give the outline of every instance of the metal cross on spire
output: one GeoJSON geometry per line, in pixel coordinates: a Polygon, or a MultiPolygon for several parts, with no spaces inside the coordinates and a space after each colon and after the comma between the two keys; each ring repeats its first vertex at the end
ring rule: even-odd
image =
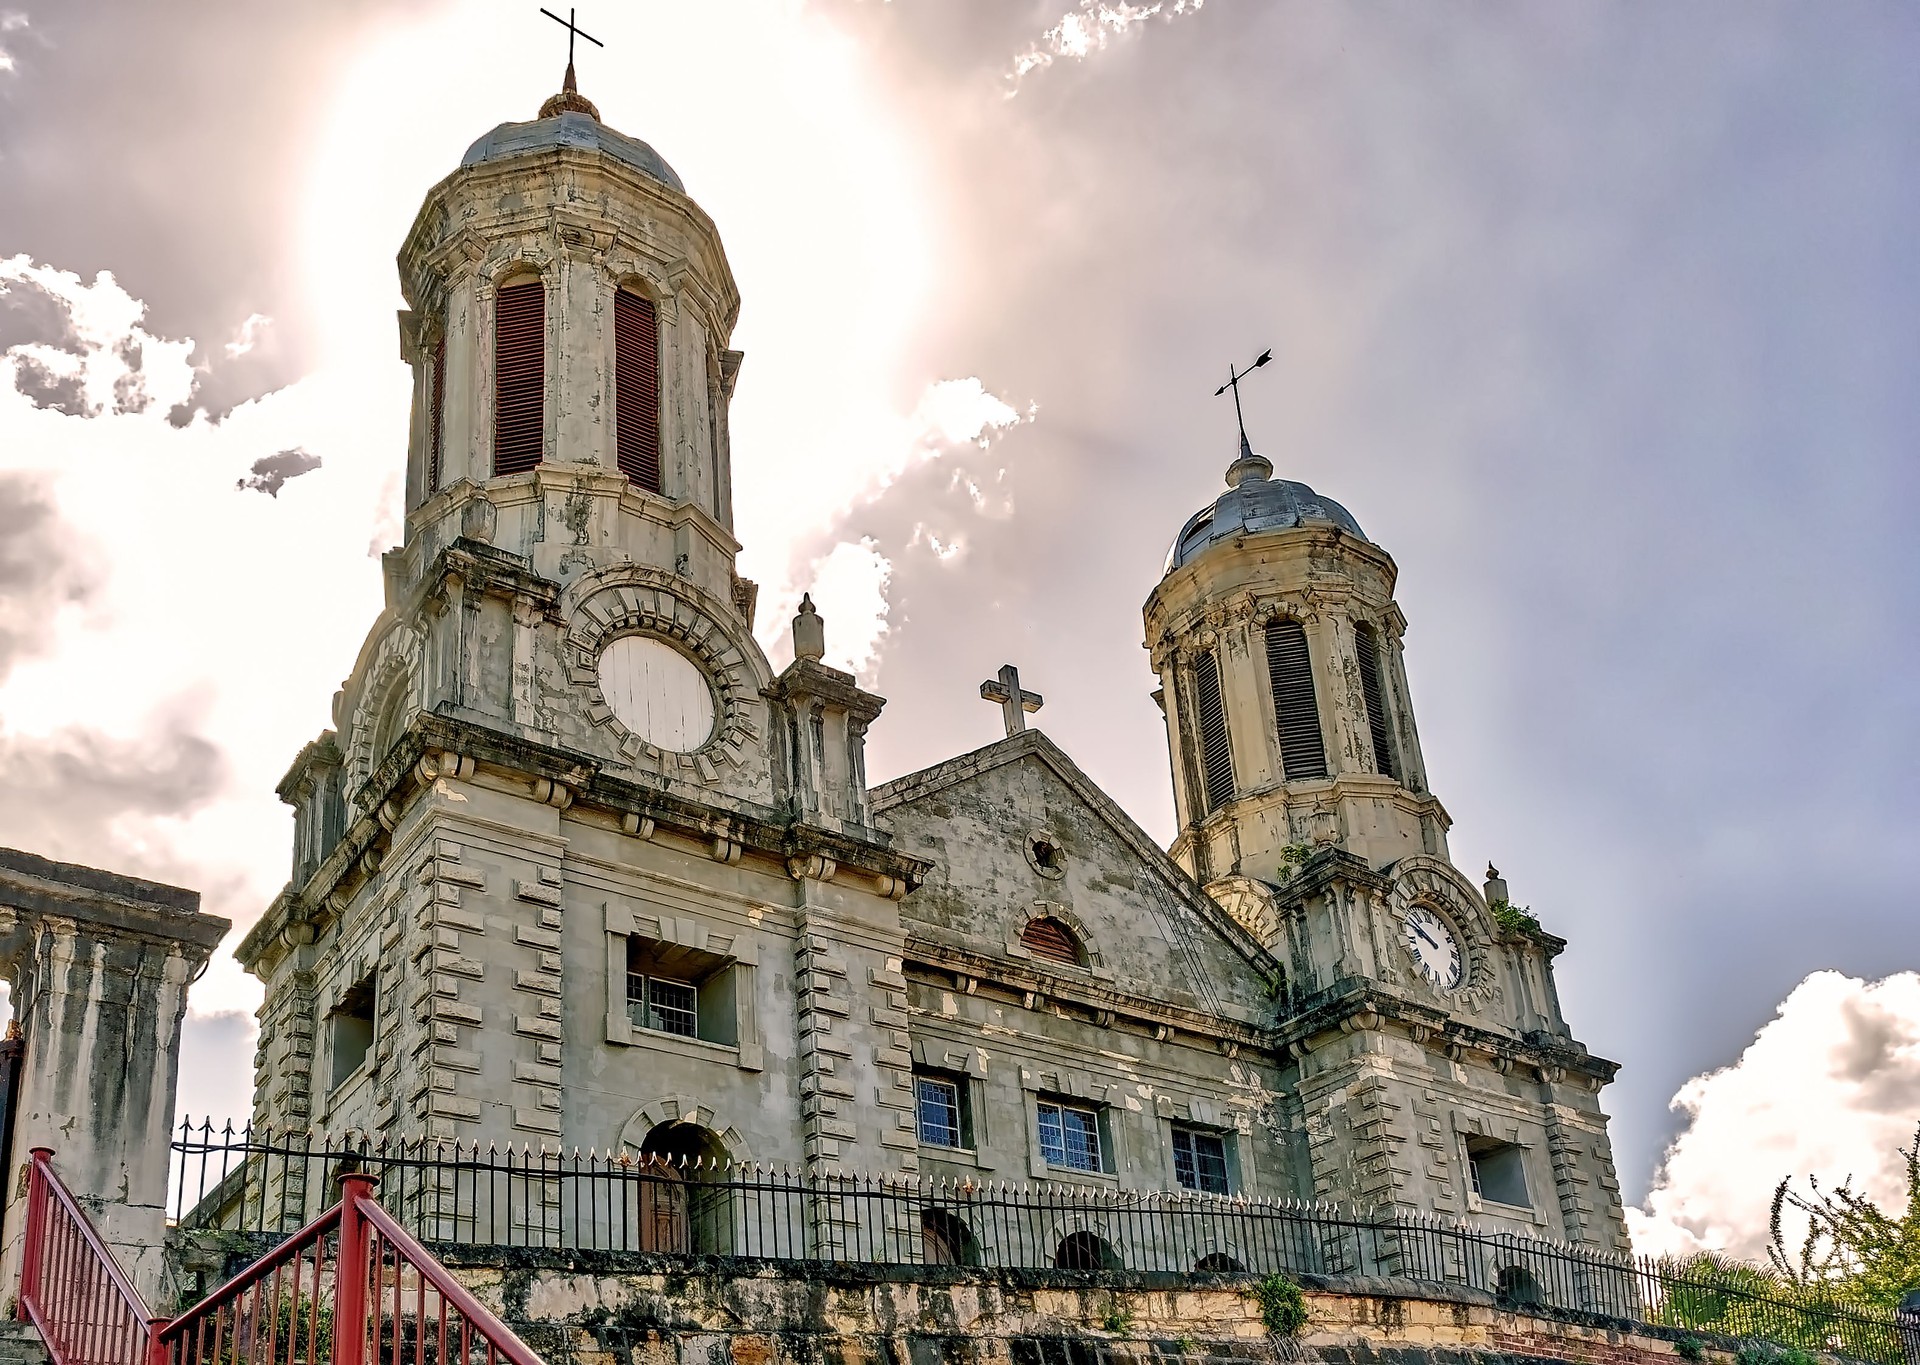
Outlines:
{"type": "Polygon", "coordinates": [[[1009,663],[999,669],[997,681],[990,680],[979,685],[982,699],[998,702],[1001,706],[1006,732],[1009,737],[1026,730],[1025,713],[1037,712],[1044,704],[1043,697],[1038,693],[1021,690],[1017,668],[1009,663]]]}
{"type": "Polygon", "coordinates": [[[1214,396],[1219,396],[1231,389],[1235,400],[1236,417],[1239,429],[1242,454],[1251,455],[1251,450],[1246,433],[1238,388],[1238,384],[1255,370],[1268,364],[1271,359],[1271,349],[1262,352],[1255,361],[1245,369],[1236,373],[1230,362],[1229,368],[1230,378],[1228,383],[1217,388],[1214,396]]]}
{"type": "Polygon", "coordinates": [[[575,9],[570,7],[568,16],[564,20],[550,10],[542,7],[540,13],[561,24],[569,31],[568,69],[569,87],[572,83],[572,72],[574,56],[574,41],[577,36],[604,48],[605,44],[579,28],[575,22],[575,9]]]}

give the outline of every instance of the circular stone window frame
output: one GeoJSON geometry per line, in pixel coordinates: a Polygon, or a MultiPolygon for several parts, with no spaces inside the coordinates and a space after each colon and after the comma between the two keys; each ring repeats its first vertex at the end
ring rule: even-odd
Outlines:
{"type": "Polygon", "coordinates": [[[617,736],[619,753],[633,764],[663,773],[714,781],[721,766],[744,767],[748,743],[760,738],[754,719],[761,687],[765,686],[747,648],[724,623],[718,606],[685,580],[643,566],[621,565],[584,578],[570,588],[564,651],[570,681],[585,691],[587,719],[617,736]],[[599,683],[599,661],[604,650],[618,639],[636,635],[658,639],[687,656],[703,673],[715,696],[714,730],[703,744],[688,753],[663,749],[627,727],[612,710],[599,683]]]}
{"type": "Polygon", "coordinates": [[[1477,894],[1462,884],[1452,866],[1423,854],[1396,863],[1387,900],[1394,926],[1394,941],[1413,982],[1442,999],[1475,1010],[1485,1008],[1501,995],[1494,959],[1496,945],[1489,918],[1478,902],[1477,894]],[[1415,905],[1424,905],[1449,920],[1458,935],[1467,961],[1461,984],[1451,989],[1443,988],[1426,976],[1414,957],[1405,932],[1408,914],[1415,905]]]}
{"type": "Polygon", "coordinates": [[[1049,831],[1036,828],[1027,831],[1022,840],[1023,852],[1030,867],[1039,875],[1050,880],[1062,880],[1066,874],[1066,852],[1060,839],[1049,831]],[[1054,860],[1051,864],[1043,863],[1036,850],[1042,843],[1053,849],[1054,860]]]}

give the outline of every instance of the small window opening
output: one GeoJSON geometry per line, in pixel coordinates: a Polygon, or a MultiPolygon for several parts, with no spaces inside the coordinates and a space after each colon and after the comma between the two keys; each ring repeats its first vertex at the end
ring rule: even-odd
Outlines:
{"type": "Polygon", "coordinates": [[[942,1073],[927,1072],[915,1074],[915,1090],[918,1140],[923,1144],[954,1149],[972,1148],[969,1086],[963,1077],[942,1073]]]}
{"type": "Polygon", "coordinates": [[[1054,1268],[1069,1270],[1117,1270],[1123,1268],[1123,1262],[1109,1242],[1092,1231],[1078,1231],[1060,1241],[1054,1257],[1054,1268]]]}
{"type": "Polygon", "coordinates": [[[1498,1270],[1495,1289],[1497,1305],[1506,1309],[1521,1309],[1538,1306],[1546,1301],[1540,1284],[1536,1277],[1524,1267],[1511,1265],[1498,1270]]]}
{"type": "Polygon", "coordinates": [[[926,1209],[921,1216],[923,1263],[933,1265],[976,1265],[979,1261],[978,1245],[970,1229],[958,1216],[944,1209],[926,1209]]]}
{"type": "Polygon", "coordinates": [[[1466,1144],[1472,1189],[1482,1200],[1517,1207],[1531,1207],[1524,1168],[1524,1148],[1514,1144],[1483,1138],[1470,1138],[1466,1144]]]}
{"type": "Polygon", "coordinates": [[[736,1006],[731,961],[712,954],[630,937],[628,943],[627,999],[629,1020],[634,1027],[673,1036],[731,1045],[736,1042],[736,1006]]]}
{"type": "Polygon", "coordinates": [[[1236,1258],[1225,1253],[1215,1252],[1202,1257],[1195,1265],[1195,1271],[1217,1273],[1243,1273],[1246,1267],[1236,1258]]]}
{"type": "Polygon", "coordinates": [[[373,1047],[377,1004],[376,973],[371,973],[342,994],[330,1015],[332,1072],[331,1086],[337,1088],[362,1067],[373,1047]]]}
{"type": "Polygon", "coordinates": [[[1084,965],[1083,954],[1078,941],[1070,929],[1058,919],[1051,917],[1039,917],[1029,921],[1021,933],[1021,942],[1034,957],[1077,966],[1084,965]]]}
{"type": "Polygon", "coordinates": [[[1043,870],[1052,871],[1059,870],[1062,866],[1060,850],[1051,842],[1043,838],[1033,840],[1031,846],[1034,860],[1043,870]]]}
{"type": "Polygon", "coordinates": [[[1049,1164],[1079,1171],[1103,1172],[1107,1169],[1101,1131],[1102,1125],[1100,1111],[1056,1102],[1041,1102],[1037,1107],[1038,1128],[1042,1155],[1049,1164]]]}
{"type": "Polygon", "coordinates": [[[1183,1188],[1210,1194],[1226,1195],[1230,1192],[1226,1145],[1222,1134],[1175,1126],[1172,1135],[1176,1182],[1183,1188]]]}

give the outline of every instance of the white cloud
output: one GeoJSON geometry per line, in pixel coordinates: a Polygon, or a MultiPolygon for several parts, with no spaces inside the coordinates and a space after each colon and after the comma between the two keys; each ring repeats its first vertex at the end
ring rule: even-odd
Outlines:
{"type": "Polygon", "coordinates": [[[156,403],[162,411],[186,400],[193,390],[195,373],[188,359],[194,342],[157,338],[144,329],[145,304],[131,297],[110,272],[101,271],[90,285],[76,274],[36,263],[23,254],[0,260],[0,297],[22,286],[45,296],[63,310],[70,334],[56,341],[32,340],[12,346],[0,358],[0,383],[53,395],[76,415],[140,411],[156,403]]]}
{"type": "Polygon", "coordinates": [[[1910,1143],[1920,1119],[1920,973],[1906,972],[1870,982],[1823,970],[1807,977],[1787,997],[1733,1065],[1688,1080],[1671,1104],[1688,1115],[1687,1127],[1669,1147],[1643,1208],[1627,1211],[1635,1247],[1644,1254],[1683,1254],[1707,1249],[1758,1260],[1766,1253],[1771,1196],[1781,1178],[1815,1176],[1827,1186],[1852,1176],[1854,1188],[1887,1206],[1904,1192],[1904,1166],[1897,1149],[1910,1143]]]}
{"type": "Polygon", "coordinates": [[[252,351],[258,343],[260,336],[273,321],[270,317],[256,312],[249,315],[238,330],[235,339],[224,346],[228,358],[237,358],[252,351]]]}
{"type": "Polygon", "coordinates": [[[827,664],[856,674],[866,686],[873,686],[880,645],[889,627],[890,604],[886,595],[894,566],[871,537],[839,543],[812,564],[811,595],[826,624],[827,664]]]}
{"type": "Polygon", "coordinates": [[[1014,58],[1011,79],[1017,83],[1019,79],[1060,59],[1083,60],[1091,54],[1105,49],[1111,41],[1157,16],[1167,20],[1198,12],[1206,0],[1158,0],[1151,4],[1129,4],[1124,0],[1081,0],[1078,9],[1067,12],[1032,45],[1014,58]]]}
{"type": "MultiPolygon", "coordinates": [[[[28,28],[29,20],[27,14],[17,11],[0,11],[0,36],[28,28]]],[[[9,73],[17,69],[16,60],[6,48],[0,46],[0,73],[9,73]]]]}

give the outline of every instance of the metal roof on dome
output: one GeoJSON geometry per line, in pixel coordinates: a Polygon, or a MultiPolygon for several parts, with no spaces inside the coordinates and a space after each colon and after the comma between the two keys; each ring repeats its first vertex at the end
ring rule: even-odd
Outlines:
{"type": "Polygon", "coordinates": [[[1353,516],[1343,506],[1301,482],[1271,478],[1272,463],[1251,451],[1243,442],[1241,455],[1228,470],[1229,490],[1186,522],[1169,550],[1163,571],[1163,577],[1200,555],[1213,544],[1245,534],[1315,524],[1331,525],[1362,540],[1368,539],[1353,516]]]}
{"type": "Polygon", "coordinates": [[[554,148],[571,147],[602,152],[684,195],[686,190],[678,175],[650,145],[611,128],[577,107],[565,107],[552,115],[530,121],[503,123],[473,143],[460,162],[463,168],[554,148]]]}

